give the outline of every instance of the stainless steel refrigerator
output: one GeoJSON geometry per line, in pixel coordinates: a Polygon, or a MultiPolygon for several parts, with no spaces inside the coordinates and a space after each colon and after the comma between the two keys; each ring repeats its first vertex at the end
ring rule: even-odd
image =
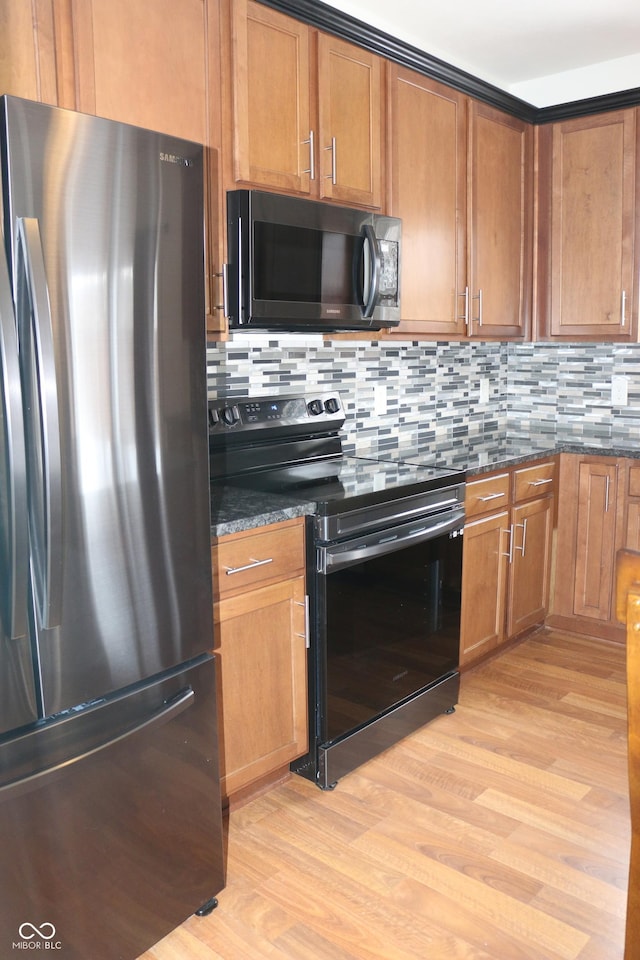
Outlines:
{"type": "Polygon", "coordinates": [[[105,120],[5,96],[0,99],[3,232],[0,254],[0,957],[18,950],[52,949],[64,960],[133,960],[197,909],[209,910],[224,882],[217,744],[211,589],[203,259],[203,155],[202,146],[105,120]]]}

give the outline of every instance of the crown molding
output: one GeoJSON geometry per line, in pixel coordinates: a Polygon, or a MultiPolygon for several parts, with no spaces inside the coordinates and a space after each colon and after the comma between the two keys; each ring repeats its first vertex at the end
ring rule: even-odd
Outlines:
{"type": "Polygon", "coordinates": [[[634,107],[640,104],[640,88],[632,88],[628,90],[546,107],[537,109],[535,123],[542,124],[581,116],[634,107]]]}
{"type": "Polygon", "coordinates": [[[612,110],[640,105],[640,88],[542,108],[538,108],[481,79],[427,53],[366,23],[340,11],[319,0],[259,0],[262,4],[351,42],[398,64],[416,71],[530,123],[541,124],[612,110]]]}

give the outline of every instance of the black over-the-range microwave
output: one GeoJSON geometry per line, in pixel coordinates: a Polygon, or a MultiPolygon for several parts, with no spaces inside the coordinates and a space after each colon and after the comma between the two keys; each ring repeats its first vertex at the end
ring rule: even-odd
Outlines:
{"type": "Polygon", "coordinates": [[[227,193],[228,247],[227,288],[229,325],[233,328],[254,328],[299,331],[371,330],[398,325],[400,317],[399,295],[401,223],[399,219],[314,201],[252,190],[236,190],[227,193]]]}

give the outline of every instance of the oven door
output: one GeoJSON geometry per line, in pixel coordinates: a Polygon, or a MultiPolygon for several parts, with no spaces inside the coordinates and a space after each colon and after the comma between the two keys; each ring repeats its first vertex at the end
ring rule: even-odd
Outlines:
{"type": "Polygon", "coordinates": [[[464,509],[460,508],[342,543],[318,546],[315,603],[316,718],[318,747],[324,752],[343,741],[350,740],[348,765],[352,768],[399,738],[456,703],[459,644],[464,509]],[[417,711],[411,703],[455,674],[455,692],[431,707],[417,711]],[[385,732],[376,731],[373,744],[370,733],[354,738],[355,734],[393,714],[394,722],[384,724],[385,732]],[[409,730],[403,725],[402,716],[409,718],[409,730]]]}

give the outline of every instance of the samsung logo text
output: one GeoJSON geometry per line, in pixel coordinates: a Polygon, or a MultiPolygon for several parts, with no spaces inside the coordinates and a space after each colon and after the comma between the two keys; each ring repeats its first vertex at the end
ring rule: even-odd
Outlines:
{"type": "Polygon", "coordinates": [[[161,161],[174,164],[181,165],[187,167],[192,167],[194,164],[193,160],[188,158],[182,157],[178,155],[162,152],[159,155],[161,161]]]}

